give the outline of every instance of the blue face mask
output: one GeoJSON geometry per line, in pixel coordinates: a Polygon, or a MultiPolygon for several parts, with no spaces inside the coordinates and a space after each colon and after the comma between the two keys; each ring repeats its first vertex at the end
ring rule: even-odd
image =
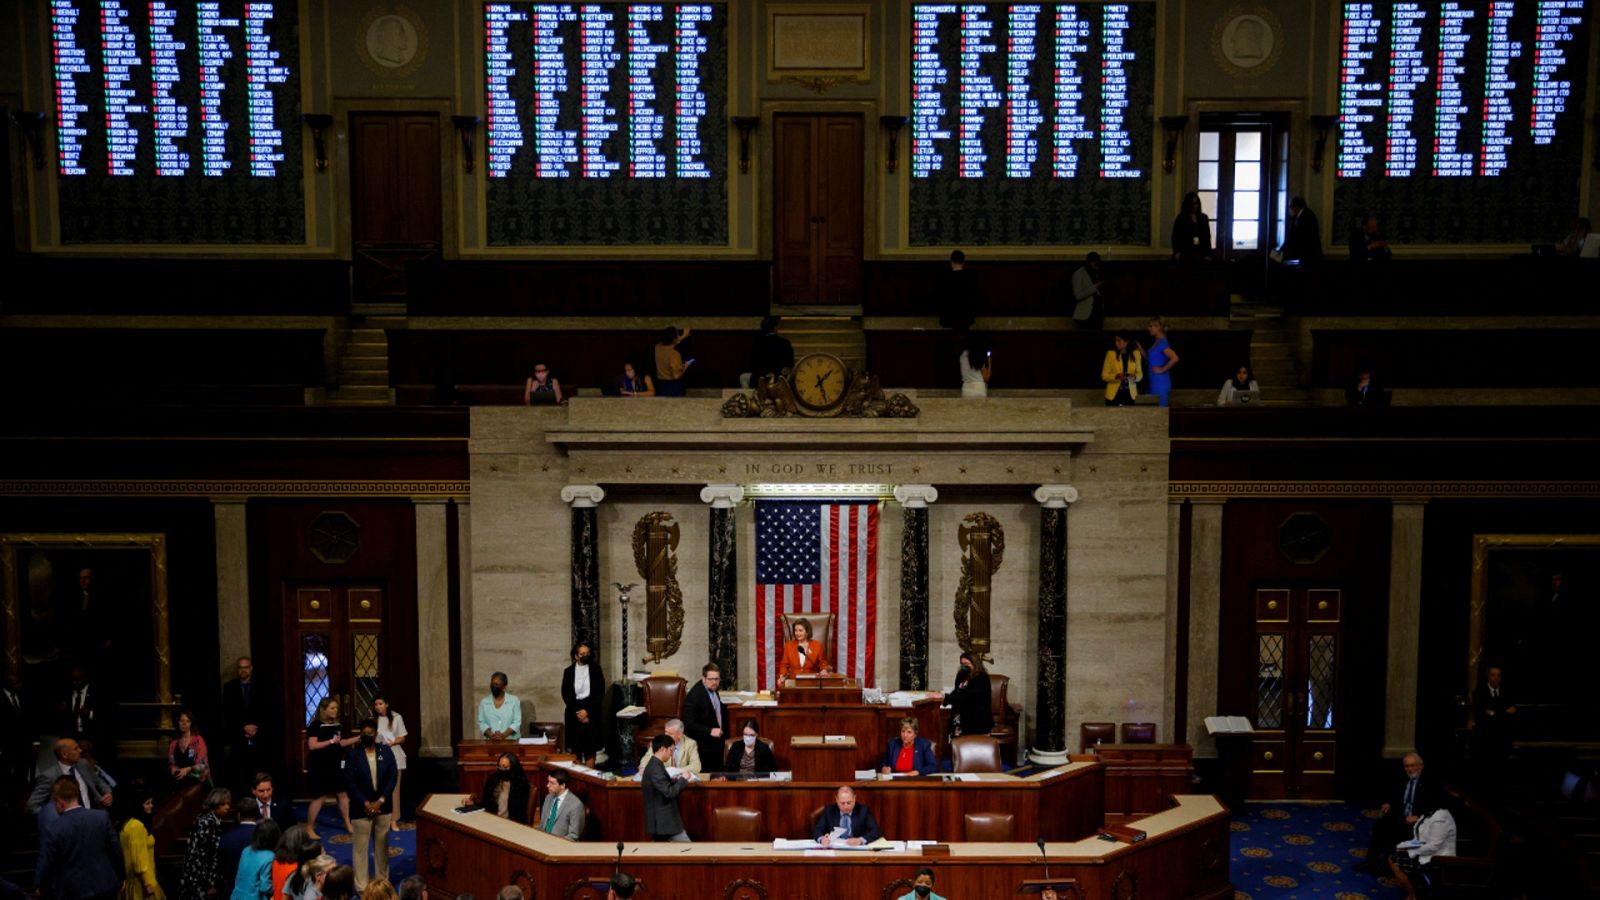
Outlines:
{"type": "Polygon", "coordinates": [[[756,744],[757,736],[746,735],[742,737],[745,747],[752,747],[756,744]]]}

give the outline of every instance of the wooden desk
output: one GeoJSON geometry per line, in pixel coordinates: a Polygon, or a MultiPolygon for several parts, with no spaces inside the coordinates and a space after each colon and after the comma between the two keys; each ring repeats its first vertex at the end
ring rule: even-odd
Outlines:
{"type": "Polygon", "coordinates": [[[547,760],[569,760],[573,757],[560,751],[559,744],[527,745],[512,741],[490,741],[478,739],[460,741],[457,746],[458,789],[466,794],[479,795],[488,776],[497,766],[499,757],[506,752],[514,752],[523,768],[530,773],[536,771],[540,762],[547,760]]]}
{"type": "MultiPolygon", "coordinates": [[[[710,835],[714,808],[739,805],[763,812],[763,838],[810,836],[813,810],[831,802],[838,785],[849,782],[891,838],[961,841],[965,838],[964,813],[978,811],[1012,813],[1016,835],[1026,837],[1044,836],[1047,840],[1073,840],[1094,834],[1104,820],[1104,768],[1097,762],[1079,762],[1023,778],[995,773],[980,774],[978,781],[958,782],[919,778],[858,782],[695,781],[678,796],[683,825],[692,838],[710,835]]],[[[586,839],[615,842],[648,840],[643,828],[643,808],[641,784],[631,779],[610,780],[573,769],[568,787],[589,809],[586,839]]],[[[544,779],[533,772],[536,797],[544,792],[544,779]]]]}
{"type": "Polygon", "coordinates": [[[899,737],[901,719],[909,716],[918,720],[920,735],[932,741],[938,754],[946,757],[948,752],[941,752],[942,734],[939,729],[939,701],[931,699],[917,701],[911,708],[891,707],[885,704],[861,704],[857,691],[855,702],[847,704],[782,702],[779,706],[751,707],[729,703],[729,715],[735,734],[745,719],[754,719],[762,736],[772,740],[779,770],[793,769],[793,761],[787,758],[791,738],[804,735],[843,734],[855,738],[857,747],[853,760],[853,770],[877,769],[890,739],[899,737]]]}
{"type": "Polygon", "coordinates": [[[857,742],[852,738],[842,741],[828,742],[821,736],[795,736],[790,738],[788,753],[794,780],[802,782],[843,783],[854,782],[856,769],[853,764],[857,753],[857,742]]]}
{"type": "MultiPolygon", "coordinates": [[[[926,858],[911,852],[835,852],[825,856],[774,852],[767,844],[641,844],[625,847],[621,868],[643,882],[642,900],[712,900],[756,896],[774,900],[816,900],[820,898],[895,899],[907,891],[918,867],[928,864],[937,870],[938,890],[944,897],[1009,898],[1023,879],[1042,876],[1041,855],[1032,843],[952,844],[950,857],[926,858]]],[[[429,796],[417,812],[418,871],[438,900],[453,900],[463,892],[490,898],[504,885],[516,884],[530,900],[597,900],[586,881],[609,876],[617,853],[613,842],[569,842],[483,812],[457,816],[460,794],[429,796]]],[[[1094,838],[1046,845],[1052,876],[1076,879],[1084,898],[1137,898],[1141,900],[1227,900],[1234,895],[1227,871],[1229,824],[1227,812],[1212,796],[1182,795],[1174,808],[1134,823],[1149,836],[1139,844],[1108,843],[1094,838]]]]}
{"type": "Polygon", "coordinates": [[[1187,793],[1192,789],[1192,748],[1186,744],[1102,744],[1096,748],[1096,755],[1105,766],[1105,814],[1112,817],[1146,815],[1168,809],[1172,795],[1187,793]]]}

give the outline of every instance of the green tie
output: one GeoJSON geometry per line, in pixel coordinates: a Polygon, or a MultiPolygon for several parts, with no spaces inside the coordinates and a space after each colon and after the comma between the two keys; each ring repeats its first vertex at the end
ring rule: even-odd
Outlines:
{"type": "Polygon", "coordinates": [[[551,833],[552,831],[559,805],[559,797],[552,799],[550,810],[543,829],[547,833],[551,833]]]}

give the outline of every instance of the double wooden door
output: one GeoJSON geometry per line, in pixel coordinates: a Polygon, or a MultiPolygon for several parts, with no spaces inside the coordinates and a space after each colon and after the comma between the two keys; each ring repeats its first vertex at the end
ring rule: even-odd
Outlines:
{"type": "Polygon", "coordinates": [[[863,229],[863,118],[858,115],[779,114],[774,117],[775,190],[774,195],[774,259],[778,303],[791,305],[858,305],[861,301],[863,229]]]}
{"type": "Polygon", "coordinates": [[[379,584],[291,583],[285,584],[286,650],[285,709],[299,719],[299,727],[288,730],[298,748],[286,757],[299,763],[299,771],[304,772],[307,749],[307,728],[323,699],[332,696],[339,700],[339,719],[349,737],[362,720],[373,715],[373,700],[393,689],[394,661],[388,651],[385,629],[388,614],[385,589],[379,584]]]}
{"type": "Polygon", "coordinates": [[[1339,694],[1343,590],[1335,587],[1269,586],[1254,590],[1253,726],[1255,730],[1250,796],[1259,799],[1334,799],[1338,733],[1343,707],[1339,694]]]}
{"type": "Polygon", "coordinates": [[[405,267],[410,261],[434,259],[440,255],[442,242],[441,159],[439,116],[431,113],[352,113],[350,118],[352,195],[351,199],[354,294],[359,302],[391,302],[403,300],[406,294],[405,267]]]}

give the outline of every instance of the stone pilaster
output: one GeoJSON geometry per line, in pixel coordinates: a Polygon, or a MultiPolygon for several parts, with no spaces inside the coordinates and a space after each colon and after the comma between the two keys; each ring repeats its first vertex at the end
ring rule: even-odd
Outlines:
{"type": "Polygon", "coordinates": [[[415,745],[420,756],[447,758],[453,756],[450,725],[451,707],[449,678],[431,677],[435,673],[448,673],[450,663],[448,641],[440,641],[439,636],[449,634],[448,516],[447,499],[414,498],[418,623],[418,670],[426,675],[421,680],[416,723],[419,727],[421,743],[415,745]]]}
{"type": "Polygon", "coordinates": [[[234,678],[237,658],[251,655],[251,641],[246,504],[243,497],[216,497],[212,499],[214,515],[218,618],[219,662],[225,679],[234,678]]]}
{"type": "Polygon", "coordinates": [[[571,506],[571,643],[587,642],[600,662],[599,565],[597,507],[606,493],[597,485],[568,485],[561,489],[561,500],[571,506]]]}
{"type": "Polygon", "coordinates": [[[1421,567],[1423,550],[1425,498],[1395,498],[1392,507],[1392,520],[1387,658],[1385,695],[1386,699],[1383,757],[1399,758],[1415,749],[1415,724],[1417,716],[1418,667],[1421,599],[1421,567]]]}
{"type": "Polygon", "coordinates": [[[1036,625],[1036,649],[1037,667],[1035,693],[1034,742],[1028,753],[1029,759],[1042,764],[1058,764],[1067,762],[1066,727],[1066,640],[1068,571],[1067,566],[1067,516],[1069,504],[1078,499],[1078,491],[1070,485],[1049,484],[1034,490],[1034,497],[1041,507],[1040,527],[1038,617],[1036,625]]]}
{"type": "Polygon", "coordinates": [[[1222,500],[1193,500],[1191,523],[1189,650],[1188,654],[1186,738],[1198,757],[1213,758],[1217,755],[1215,744],[1205,727],[1205,718],[1218,715],[1218,672],[1220,653],[1221,580],[1224,506],[1222,500]]]}
{"type": "Polygon", "coordinates": [[[894,490],[894,498],[902,505],[904,521],[902,540],[900,611],[899,687],[903,690],[928,690],[929,607],[930,603],[929,572],[929,538],[928,505],[937,500],[938,492],[932,485],[898,485],[894,490]]]}
{"type": "Polygon", "coordinates": [[[739,639],[738,623],[737,532],[735,512],[744,495],[742,487],[731,484],[712,484],[703,488],[700,494],[701,500],[710,505],[710,531],[708,543],[708,657],[720,667],[723,689],[738,687],[739,639]]]}

